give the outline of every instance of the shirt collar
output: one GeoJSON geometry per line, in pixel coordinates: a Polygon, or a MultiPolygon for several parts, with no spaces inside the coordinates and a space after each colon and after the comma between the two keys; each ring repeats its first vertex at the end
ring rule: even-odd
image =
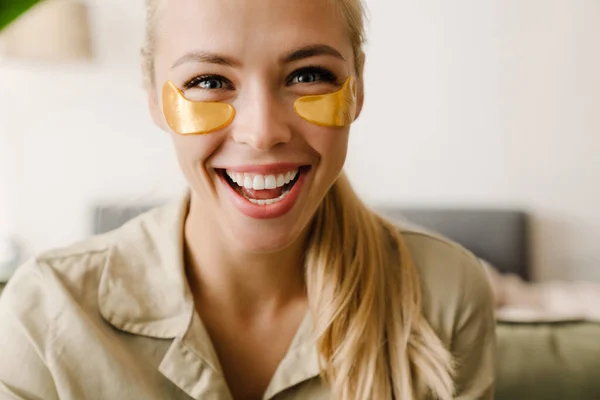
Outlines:
{"type": "MultiPolygon", "coordinates": [[[[224,383],[222,379],[198,379],[199,375],[181,373],[191,368],[207,377],[223,376],[219,363],[207,332],[195,310],[193,298],[188,285],[184,265],[184,226],[191,196],[186,192],[182,199],[151,211],[127,223],[112,234],[112,242],[100,283],[98,294],[99,311],[105,320],[119,330],[133,334],[162,339],[175,339],[159,367],[162,373],[195,398],[200,394],[207,394],[214,390],[222,390],[224,383]]],[[[314,340],[312,318],[307,313],[267,389],[265,399],[301,382],[319,376],[320,370],[317,348],[314,340]]]]}
{"type": "Polygon", "coordinates": [[[153,210],[130,221],[117,230],[111,233],[111,244],[105,267],[99,285],[98,298],[99,310],[104,319],[120,330],[135,334],[164,339],[182,336],[186,331],[194,311],[193,301],[185,276],[183,257],[183,227],[189,204],[189,195],[185,194],[184,198],[153,210]]]}

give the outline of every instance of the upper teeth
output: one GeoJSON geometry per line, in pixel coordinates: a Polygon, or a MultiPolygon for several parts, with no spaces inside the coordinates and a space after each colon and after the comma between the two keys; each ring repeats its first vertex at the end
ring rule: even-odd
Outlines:
{"type": "Polygon", "coordinates": [[[298,169],[277,175],[265,175],[249,173],[238,173],[227,171],[226,172],[230,179],[238,185],[247,189],[261,190],[268,189],[275,189],[283,186],[295,179],[298,173],[298,169]]]}

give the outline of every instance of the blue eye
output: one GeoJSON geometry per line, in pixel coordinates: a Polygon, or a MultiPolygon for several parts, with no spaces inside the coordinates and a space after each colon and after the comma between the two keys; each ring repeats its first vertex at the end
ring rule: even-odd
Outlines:
{"type": "Polygon", "coordinates": [[[320,74],[312,72],[304,72],[302,73],[297,75],[292,78],[292,83],[312,83],[316,81],[320,80],[321,77],[320,74]]]}
{"type": "Polygon", "coordinates": [[[205,89],[220,89],[224,86],[222,81],[221,80],[213,79],[205,79],[197,84],[198,87],[205,89]]]}
{"type": "Polygon", "coordinates": [[[205,90],[213,90],[230,89],[232,86],[230,82],[226,78],[216,75],[204,75],[193,78],[184,84],[184,88],[188,89],[197,88],[205,90]]]}
{"type": "Polygon", "coordinates": [[[334,73],[327,69],[320,67],[306,67],[296,71],[292,74],[288,80],[287,85],[300,84],[310,84],[319,82],[328,83],[336,83],[337,77],[334,73]]]}

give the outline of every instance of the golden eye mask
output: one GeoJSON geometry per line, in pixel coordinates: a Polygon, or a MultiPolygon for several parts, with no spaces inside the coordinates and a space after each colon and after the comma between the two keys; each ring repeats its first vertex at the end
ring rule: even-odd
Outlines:
{"type": "Polygon", "coordinates": [[[235,110],[233,106],[227,103],[219,102],[195,102],[187,99],[181,90],[176,87],[173,82],[169,81],[165,83],[163,90],[163,111],[168,124],[174,132],[183,135],[200,135],[207,134],[222,129],[231,123],[235,116],[235,110]]]}
{"type": "MultiPolygon", "coordinates": [[[[187,99],[181,90],[176,87],[173,82],[167,81],[163,88],[163,110],[167,123],[174,132],[183,135],[203,135],[219,130],[229,125],[235,117],[235,109],[231,104],[220,102],[195,102],[187,99]]],[[[294,103],[294,110],[302,118],[316,125],[331,127],[342,127],[350,125],[354,121],[356,114],[356,85],[353,77],[348,77],[341,89],[333,93],[328,94],[304,96],[297,99],[294,103]]]]}
{"type": "Polygon", "coordinates": [[[356,85],[353,77],[348,77],[341,89],[333,93],[328,94],[304,96],[297,99],[294,104],[294,109],[299,116],[308,121],[317,125],[331,127],[344,127],[349,125],[355,120],[356,114],[356,85]]]}

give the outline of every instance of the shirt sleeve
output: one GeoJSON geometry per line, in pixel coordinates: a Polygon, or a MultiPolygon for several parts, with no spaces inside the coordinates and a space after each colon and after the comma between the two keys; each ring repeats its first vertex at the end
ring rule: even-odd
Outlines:
{"type": "Polygon", "coordinates": [[[454,338],[451,349],[456,365],[455,385],[456,389],[455,400],[494,400],[495,364],[496,336],[495,331],[494,300],[490,281],[486,271],[478,260],[474,257],[469,257],[462,280],[462,300],[455,326],[454,338]]]}
{"type": "Polygon", "coordinates": [[[30,267],[25,265],[22,271],[18,271],[6,287],[0,299],[0,400],[59,400],[52,376],[44,360],[45,345],[49,339],[50,326],[40,322],[40,308],[35,293],[31,293],[35,285],[30,285],[31,280],[39,279],[31,273],[30,267]]]}

